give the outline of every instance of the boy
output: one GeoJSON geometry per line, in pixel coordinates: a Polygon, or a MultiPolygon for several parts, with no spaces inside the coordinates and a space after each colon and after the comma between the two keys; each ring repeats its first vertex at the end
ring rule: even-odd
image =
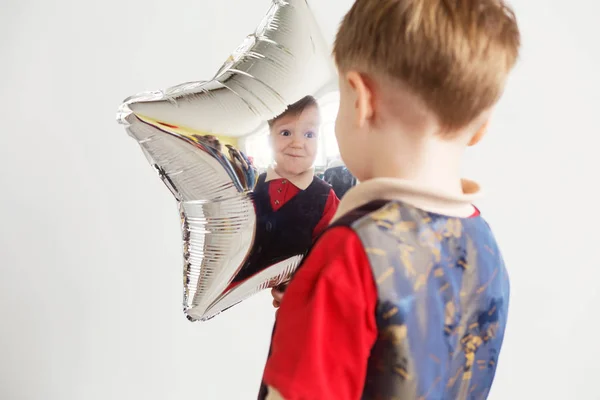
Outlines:
{"type": "MultiPolygon", "coordinates": [[[[327,227],[335,212],[339,201],[331,187],[320,179],[314,176],[313,165],[316,157],[317,139],[320,123],[318,104],[312,96],[307,96],[288,107],[286,111],[269,122],[271,144],[274,152],[275,164],[259,176],[254,192],[257,216],[256,245],[245,264],[234,280],[233,284],[241,282],[268,266],[298,254],[304,254],[311,248],[314,239],[327,227]]],[[[274,289],[273,296],[277,296],[280,292],[274,289]]],[[[274,299],[274,306],[278,308],[278,301],[274,299]]]]}
{"type": "Polygon", "coordinates": [[[478,192],[478,184],[459,178],[460,163],[466,147],[477,143],[483,136],[491,112],[516,61],[521,37],[512,11],[500,0],[357,0],[340,26],[333,51],[339,72],[341,101],[335,130],[343,161],[360,183],[344,195],[333,222],[316,243],[286,291],[278,315],[259,398],[295,400],[398,399],[486,399],[493,380],[506,324],[509,290],[507,273],[492,233],[472,203],[478,192]]]}

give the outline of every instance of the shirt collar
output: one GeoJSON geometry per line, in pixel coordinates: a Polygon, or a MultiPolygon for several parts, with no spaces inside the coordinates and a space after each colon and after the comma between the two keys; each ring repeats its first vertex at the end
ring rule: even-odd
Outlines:
{"type": "Polygon", "coordinates": [[[284,178],[279,175],[275,170],[273,166],[271,166],[267,169],[265,181],[268,182],[273,180],[282,179],[286,179],[295,186],[302,190],[306,190],[312,182],[314,178],[314,167],[298,175],[293,176],[284,178]]]}
{"type": "Polygon", "coordinates": [[[415,183],[411,181],[392,178],[375,178],[358,184],[349,190],[342,199],[332,221],[336,220],[348,212],[356,208],[375,200],[401,201],[423,210],[449,216],[462,218],[471,216],[475,211],[473,201],[480,197],[480,187],[476,182],[465,179],[461,180],[462,186],[462,194],[441,193],[433,188],[415,183]]]}

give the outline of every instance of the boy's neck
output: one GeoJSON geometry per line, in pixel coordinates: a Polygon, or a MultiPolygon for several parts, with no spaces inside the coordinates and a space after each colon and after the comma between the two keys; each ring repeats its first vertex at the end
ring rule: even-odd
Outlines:
{"type": "Polygon", "coordinates": [[[315,169],[311,168],[298,174],[290,173],[283,169],[278,167],[276,163],[273,167],[273,170],[281,177],[285,179],[292,180],[296,179],[301,178],[307,175],[314,175],[314,170],[315,169]]]}
{"type": "Polygon", "coordinates": [[[372,151],[373,157],[370,170],[370,178],[380,178],[384,177],[408,180],[448,194],[462,194],[462,188],[460,171],[463,154],[466,146],[462,142],[443,140],[434,134],[424,135],[406,135],[396,132],[378,132],[372,134],[380,139],[372,143],[372,151]]]}

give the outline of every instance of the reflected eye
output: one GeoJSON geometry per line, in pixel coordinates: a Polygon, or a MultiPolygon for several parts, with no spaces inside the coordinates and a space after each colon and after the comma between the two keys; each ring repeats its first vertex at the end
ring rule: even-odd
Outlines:
{"type": "Polygon", "coordinates": [[[309,138],[313,138],[317,136],[316,135],[314,132],[310,131],[305,133],[305,137],[311,139],[309,138]]]}
{"type": "Polygon", "coordinates": [[[286,136],[291,136],[291,132],[288,130],[284,130],[280,132],[280,135],[283,136],[288,137],[286,136]]]}

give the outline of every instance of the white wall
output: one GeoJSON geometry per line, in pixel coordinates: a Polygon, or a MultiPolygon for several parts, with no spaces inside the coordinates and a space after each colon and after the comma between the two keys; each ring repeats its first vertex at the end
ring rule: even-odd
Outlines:
{"type": "MultiPolygon", "coordinates": [[[[268,0],[126,1],[2,0],[0,7],[0,383],[0,398],[9,400],[184,399],[253,399],[259,383],[273,320],[268,292],[251,299],[206,324],[190,324],[180,311],[181,281],[179,223],[174,200],[149,166],[137,145],[114,120],[115,110],[124,97],[139,91],[208,78],[264,15],[268,0]]],[[[492,399],[600,399],[598,319],[600,268],[597,247],[599,221],[597,188],[599,129],[595,115],[599,107],[599,4],[593,0],[515,0],[524,36],[523,56],[485,142],[471,152],[464,173],[484,183],[488,196],[480,205],[496,232],[511,272],[512,296],[510,322],[492,399]]],[[[312,2],[321,22],[334,15],[324,29],[331,39],[339,17],[351,1],[312,2]]]]}

